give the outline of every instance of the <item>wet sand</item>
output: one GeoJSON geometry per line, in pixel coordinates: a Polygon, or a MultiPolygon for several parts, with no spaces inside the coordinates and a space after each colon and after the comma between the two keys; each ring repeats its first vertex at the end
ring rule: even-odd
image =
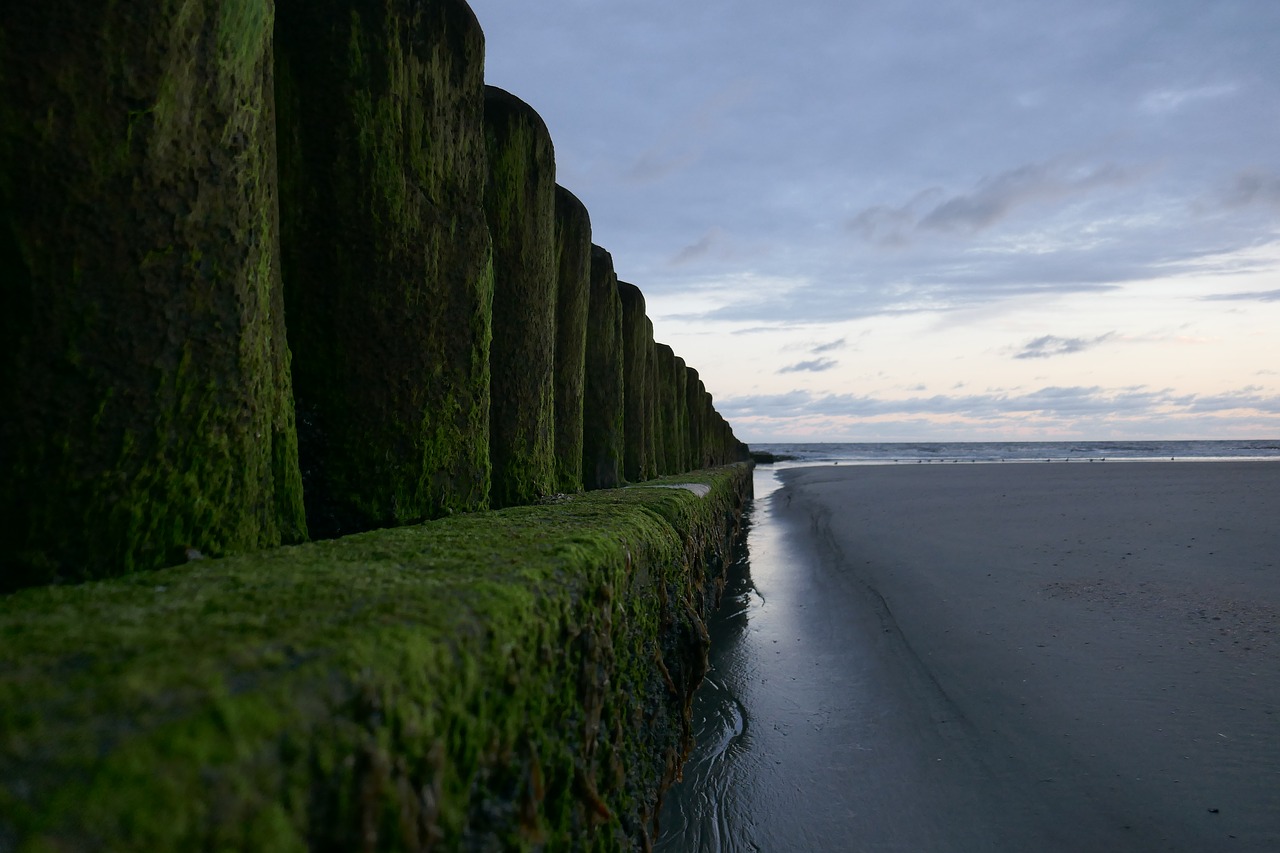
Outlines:
{"type": "Polygon", "coordinates": [[[756,503],[748,558],[713,629],[712,673],[699,705],[704,736],[664,814],[663,850],[1067,851],[1275,851],[1280,842],[1280,463],[1136,463],[827,467],[783,470],[784,487],[756,503]]]}

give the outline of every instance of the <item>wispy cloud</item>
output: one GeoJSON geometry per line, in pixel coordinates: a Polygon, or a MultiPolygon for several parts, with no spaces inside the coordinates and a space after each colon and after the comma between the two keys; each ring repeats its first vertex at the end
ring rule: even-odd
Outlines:
{"type": "Polygon", "coordinates": [[[1237,175],[1232,187],[1227,193],[1224,200],[1228,208],[1244,208],[1254,206],[1273,207],[1280,211],[1280,174],[1269,172],[1259,169],[1250,169],[1237,175]]]}
{"type": "Polygon", "coordinates": [[[1155,114],[1175,112],[1187,105],[1200,101],[1211,100],[1233,95],[1239,88],[1235,83],[1218,85],[1162,89],[1148,93],[1140,103],[1140,109],[1145,112],[1155,114]]]}
{"type": "Polygon", "coordinates": [[[823,372],[838,366],[838,362],[832,359],[820,358],[800,362],[782,368],[777,371],[780,374],[804,372],[823,372]]]}
{"type": "Polygon", "coordinates": [[[922,191],[900,206],[874,206],[863,209],[846,222],[848,229],[866,242],[887,247],[905,246],[923,232],[976,233],[994,226],[1019,209],[1033,204],[1050,202],[1130,183],[1137,178],[1137,172],[1112,164],[1087,166],[1065,157],[1049,161],[1024,165],[980,180],[970,192],[948,195],[935,187],[922,191]]]}
{"type": "Polygon", "coordinates": [[[848,229],[867,243],[884,247],[901,247],[907,245],[918,224],[938,202],[944,194],[939,188],[930,188],[920,192],[900,206],[877,205],[863,209],[846,223],[848,229]]]}
{"type": "Polygon", "coordinates": [[[681,249],[669,262],[673,266],[679,266],[704,257],[710,252],[715,242],[716,234],[710,230],[697,241],[681,249]]]}
{"type": "Polygon", "coordinates": [[[816,355],[841,349],[846,346],[846,338],[841,338],[837,340],[813,346],[809,350],[810,353],[816,355]]]}
{"type": "Polygon", "coordinates": [[[1068,419],[1089,416],[1147,416],[1218,413],[1243,410],[1269,415],[1280,414],[1280,395],[1266,393],[1261,387],[1253,386],[1213,395],[1180,394],[1171,389],[1152,390],[1142,386],[1116,389],[1097,386],[1050,386],[1023,393],[995,391],[983,394],[964,395],[944,394],[893,399],[851,394],[823,394],[801,391],[770,395],[741,396],[717,401],[717,408],[729,418],[768,417],[824,417],[869,418],[927,416],[949,416],[1006,422],[1011,416],[1037,415],[1068,419]]]}
{"type": "Polygon", "coordinates": [[[705,233],[696,241],[684,247],[669,260],[668,265],[674,267],[684,266],[714,256],[726,257],[732,255],[731,237],[722,227],[714,226],[705,233]]]}
{"type": "Polygon", "coordinates": [[[985,229],[1005,218],[1016,209],[1034,203],[1050,201],[1088,192],[1095,189],[1127,183],[1133,178],[1127,171],[1109,163],[1095,167],[1071,167],[1064,163],[1051,162],[1024,166],[981,181],[972,192],[947,199],[920,220],[919,227],[932,230],[974,232],[985,229]]]}
{"type": "Polygon", "coordinates": [[[1240,292],[1221,294],[1216,294],[1200,297],[1200,301],[1250,301],[1273,302],[1280,301],[1280,289],[1268,291],[1240,292]]]}
{"type": "Polygon", "coordinates": [[[1027,342],[1012,356],[1016,359],[1038,359],[1077,353],[1084,351],[1113,338],[1116,333],[1111,332],[1092,338],[1067,338],[1051,335],[1042,336],[1027,342]]]}

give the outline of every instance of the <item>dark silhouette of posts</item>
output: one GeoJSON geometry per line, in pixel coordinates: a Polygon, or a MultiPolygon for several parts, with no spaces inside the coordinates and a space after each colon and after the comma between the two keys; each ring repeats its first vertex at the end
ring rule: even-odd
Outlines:
{"type": "Polygon", "coordinates": [[[184,4],[100,4],[49,0],[3,4],[0,17],[0,360],[0,592],[41,583],[106,577],[180,562],[196,555],[217,555],[306,538],[280,280],[270,10],[250,4],[204,4],[192,15],[184,4]]]}
{"type": "Polygon", "coordinates": [[[587,489],[615,488],[623,482],[624,440],[624,403],[623,314],[617,279],[610,254],[601,247],[593,245],[591,254],[589,312],[587,325],[583,414],[583,466],[584,484],[587,489]]]}
{"type": "Polygon", "coordinates": [[[563,187],[556,186],[555,232],[558,261],[554,386],[556,489],[561,492],[571,493],[583,490],[584,376],[592,252],[590,219],[587,210],[575,196],[563,187]]]}
{"type": "Polygon", "coordinates": [[[308,513],[315,535],[332,536],[369,528],[395,525],[487,507],[489,475],[489,342],[492,287],[489,234],[484,214],[483,34],[463,0],[435,0],[414,4],[414,15],[400,14],[408,3],[354,3],[349,0],[278,0],[275,8],[285,293],[298,403],[308,513]]]}
{"type": "Polygon", "coordinates": [[[499,507],[527,504],[556,491],[554,428],[554,363],[557,267],[555,245],[555,170],[553,144],[544,122],[531,107],[505,90],[486,86],[485,119],[489,172],[485,207],[493,242],[494,275],[491,410],[492,505],[499,507]]]}

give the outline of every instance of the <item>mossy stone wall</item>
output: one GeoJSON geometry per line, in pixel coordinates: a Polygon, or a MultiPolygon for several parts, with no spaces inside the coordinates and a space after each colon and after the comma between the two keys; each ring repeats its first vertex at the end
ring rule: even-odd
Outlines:
{"type": "Polygon", "coordinates": [[[624,381],[622,307],[611,255],[598,245],[591,246],[589,311],[587,324],[583,416],[583,466],[584,484],[587,489],[613,488],[623,483],[624,437],[624,381]]]}
{"type": "Polygon", "coordinates": [[[279,0],[276,31],[285,288],[298,403],[309,518],[316,535],[329,536],[486,507],[489,478],[489,355],[492,278],[489,236],[482,206],[486,179],[483,119],[483,33],[463,0],[279,0]]]}
{"type": "Polygon", "coordinates": [[[650,428],[651,414],[651,396],[649,392],[648,365],[651,335],[647,323],[644,297],[637,286],[620,280],[617,286],[622,309],[623,358],[624,372],[624,477],[633,482],[649,479],[652,468],[650,428]]]}
{"type": "Polygon", "coordinates": [[[569,191],[557,185],[555,223],[558,262],[555,353],[554,424],[557,491],[570,493],[583,490],[583,436],[585,359],[592,248],[590,220],[585,206],[569,191]]]}
{"type": "Polygon", "coordinates": [[[126,15],[115,4],[14,0],[0,10],[0,505],[0,591],[41,583],[111,576],[183,561],[190,549],[221,555],[305,538],[278,253],[271,47],[273,6],[269,0],[130,6],[126,15]]]}
{"type": "Polygon", "coordinates": [[[690,701],[706,669],[706,618],[722,590],[724,561],[751,482],[746,464],[625,489],[590,492],[550,505],[474,514],[72,587],[43,587],[0,600],[0,844],[18,850],[399,850],[650,849],[661,797],[691,746],[690,701]],[[684,482],[706,487],[705,498],[679,486],[684,482]]]}
{"type": "Polygon", "coordinates": [[[485,199],[485,209],[494,246],[494,276],[491,411],[492,504],[496,507],[526,504],[556,492],[554,429],[554,366],[557,269],[555,243],[555,170],[553,144],[544,122],[530,106],[503,89],[487,86],[485,93],[485,123],[489,173],[485,199]]]}

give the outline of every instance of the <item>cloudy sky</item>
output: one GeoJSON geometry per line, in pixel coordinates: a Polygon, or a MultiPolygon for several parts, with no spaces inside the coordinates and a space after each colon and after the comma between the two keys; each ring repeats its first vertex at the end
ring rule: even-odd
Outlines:
{"type": "Polygon", "coordinates": [[[556,147],[558,181],[586,202],[596,242],[612,252],[619,275],[644,291],[657,337],[699,369],[722,412],[746,441],[1280,438],[1280,1],[1262,0],[470,0],[487,37],[487,80],[522,97],[546,119],[556,147]]]}

